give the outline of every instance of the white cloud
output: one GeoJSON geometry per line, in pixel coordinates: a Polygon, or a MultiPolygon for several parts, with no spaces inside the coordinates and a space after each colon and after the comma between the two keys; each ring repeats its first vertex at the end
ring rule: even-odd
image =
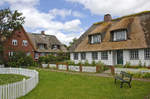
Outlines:
{"type": "MultiPolygon", "coordinates": [[[[54,35],[63,43],[68,44],[68,42],[73,41],[71,40],[75,37],[79,37],[79,36],[83,31],[84,30],[80,27],[81,23],[79,19],[75,19],[68,21],[65,22],[55,21],[54,20],[58,15],[62,17],[65,17],[69,15],[72,15],[73,11],[72,10],[60,9],[53,9],[48,12],[49,13],[40,12],[40,11],[36,9],[36,5],[40,2],[37,2],[40,0],[4,0],[4,2],[1,2],[1,4],[6,2],[10,4],[10,8],[13,10],[18,10],[23,13],[23,16],[25,16],[25,22],[24,27],[29,29],[34,30],[36,30],[32,32],[42,31],[40,30],[45,30],[46,35],[47,34],[54,35]]],[[[26,31],[28,31],[27,29],[26,31]]]]}
{"type": "Polygon", "coordinates": [[[55,16],[60,16],[64,18],[67,16],[71,16],[72,14],[72,16],[81,18],[85,16],[85,15],[77,11],[74,11],[66,9],[55,9],[57,8],[53,9],[49,11],[50,15],[55,16]]]}
{"type": "Polygon", "coordinates": [[[64,18],[65,17],[71,15],[72,10],[71,12],[71,10],[61,9],[53,9],[49,11],[50,14],[54,16],[57,16],[58,15],[64,18]]]}
{"type": "Polygon", "coordinates": [[[124,15],[138,12],[146,10],[150,10],[150,1],[148,0],[67,0],[65,1],[70,1],[70,2],[82,4],[85,8],[90,10],[92,14],[101,15],[105,15],[103,14],[109,13],[115,16],[120,16],[124,15]]]}

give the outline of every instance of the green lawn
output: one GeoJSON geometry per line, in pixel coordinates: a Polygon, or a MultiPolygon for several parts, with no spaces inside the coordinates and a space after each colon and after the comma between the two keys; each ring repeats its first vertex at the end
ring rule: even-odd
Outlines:
{"type": "Polygon", "coordinates": [[[37,87],[31,92],[25,96],[18,99],[144,99],[144,97],[150,94],[150,82],[133,81],[132,84],[132,88],[128,88],[128,86],[123,87],[121,90],[119,82],[116,86],[114,83],[114,79],[112,78],[108,78],[91,76],[70,74],[59,72],[52,72],[40,69],[39,71],[40,75],[40,81],[37,87]]]}
{"type": "Polygon", "coordinates": [[[11,74],[0,74],[0,85],[5,84],[17,82],[23,80],[23,78],[29,78],[21,75],[11,74]]]}

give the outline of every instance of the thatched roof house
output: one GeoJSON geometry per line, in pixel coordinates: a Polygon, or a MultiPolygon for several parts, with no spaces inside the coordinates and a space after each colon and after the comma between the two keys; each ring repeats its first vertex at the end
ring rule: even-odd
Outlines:
{"type": "Polygon", "coordinates": [[[28,33],[28,35],[34,47],[36,52],[67,52],[67,50],[65,46],[55,37],[57,36],[51,35],[42,34],[32,33],[28,33]],[[40,45],[44,45],[44,48],[40,48],[40,45]],[[57,48],[54,48],[55,45],[57,48]]]}
{"type": "MultiPolygon", "coordinates": [[[[109,51],[111,54],[111,51],[115,51],[120,50],[125,51],[123,50],[139,49],[143,49],[150,48],[150,11],[146,11],[144,12],[143,12],[135,14],[122,17],[115,19],[111,19],[111,15],[108,15],[110,14],[105,15],[104,20],[103,22],[94,23],[78,40],[75,44],[71,46],[70,51],[71,53],[92,52],[98,52],[109,51]],[[97,40],[100,42],[96,43],[91,43],[91,39],[93,39],[95,34],[96,37],[96,35],[100,37],[100,40],[96,38],[96,42],[97,40]],[[113,37],[118,37],[122,35],[126,37],[122,40],[117,40],[113,37]],[[121,32],[123,32],[126,34],[121,34],[121,32]],[[120,31],[120,34],[117,34],[117,32],[119,33],[120,31]]],[[[149,51],[148,53],[150,53],[149,51]]],[[[98,58],[97,60],[99,60],[98,58]]],[[[112,62],[111,64],[113,64],[112,62]]]]}

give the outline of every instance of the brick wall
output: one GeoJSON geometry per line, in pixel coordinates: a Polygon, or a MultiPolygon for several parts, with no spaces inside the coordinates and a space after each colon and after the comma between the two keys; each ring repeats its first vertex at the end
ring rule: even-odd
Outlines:
{"type": "Polygon", "coordinates": [[[9,38],[5,41],[3,47],[4,45],[4,57],[7,61],[8,57],[8,53],[12,51],[14,52],[19,51],[24,51],[25,53],[30,52],[30,54],[34,59],[34,51],[30,41],[29,40],[27,34],[24,33],[26,32],[22,29],[21,29],[19,30],[18,30],[14,32],[13,33],[9,38]],[[18,43],[17,46],[15,46],[12,44],[12,40],[14,39],[17,40],[18,43]],[[28,41],[28,45],[27,46],[23,46],[22,43],[23,40],[27,40],[28,41]]]}

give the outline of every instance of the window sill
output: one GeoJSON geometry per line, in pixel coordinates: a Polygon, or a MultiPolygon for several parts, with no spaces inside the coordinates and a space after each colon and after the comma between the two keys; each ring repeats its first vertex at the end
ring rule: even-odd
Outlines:
{"type": "Polygon", "coordinates": [[[111,42],[117,42],[126,41],[128,40],[118,40],[114,41],[114,40],[111,42]]]}

